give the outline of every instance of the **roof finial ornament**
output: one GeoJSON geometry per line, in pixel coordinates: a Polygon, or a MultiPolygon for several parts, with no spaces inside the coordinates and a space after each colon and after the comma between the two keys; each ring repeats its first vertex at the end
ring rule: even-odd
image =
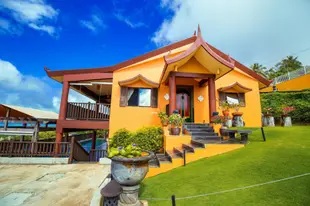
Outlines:
{"type": "Polygon", "coordinates": [[[196,36],[196,31],[195,29],[193,36],[196,36]]]}
{"type": "Polygon", "coordinates": [[[198,25],[198,35],[196,36],[201,36],[201,31],[199,23],[198,25]]]}

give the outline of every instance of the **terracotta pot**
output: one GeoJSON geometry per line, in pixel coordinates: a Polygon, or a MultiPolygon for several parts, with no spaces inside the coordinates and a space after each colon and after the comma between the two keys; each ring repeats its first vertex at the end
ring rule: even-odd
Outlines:
{"type": "Polygon", "coordinates": [[[223,111],[222,110],[222,114],[225,116],[229,116],[229,111],[227,110],[223,111]]]}
{"type": "Polygon", "coordinates": [[[181,128],[174,127],[170,129],[172,130],[170,131],[171,135],[180,135],[181,129],[181,128]]]}
{"type": "Polygon", "coordinates": [[[169,124],[168,120],[163,121],[161,122],[163,127],[164,127],[168,126],[168,122],[169,124]]]}
{"type": "Polygon", "coordinates": [[[234,116],[242,116],[243,114],[243,112],[235,112],[231,114],[234,116]]]}

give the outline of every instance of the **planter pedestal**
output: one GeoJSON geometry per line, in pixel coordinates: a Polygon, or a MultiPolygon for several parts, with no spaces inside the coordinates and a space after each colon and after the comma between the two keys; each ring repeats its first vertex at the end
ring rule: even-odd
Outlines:
{"type": "Polygon", "coordinates": [[[272,116],[264,116],[263,119],[263,126],[275,127],[274,117],[272,116]]]}
{"type": "Polygon", "coordinates": [[[134,186],[121,186],[122,188],[122,193],[120,195],[119,206],[142,206],[143,204],[139,201],[138,197],[140,185],[136,185],[134,186]]]}
{"type": "Polygon", "coordinates": [[[292,117],[286,116],[282,118],[283,124],[284,127],[288,127],[292,126],[292,122],[291,118],[292,117]]]}
{"type": "Polygon", "coordinates": [[[244,127],[244,123],[243,119],[241,115],[235,115],[234,117],[233,115],[232,126],[235,127],[244,127]]]}

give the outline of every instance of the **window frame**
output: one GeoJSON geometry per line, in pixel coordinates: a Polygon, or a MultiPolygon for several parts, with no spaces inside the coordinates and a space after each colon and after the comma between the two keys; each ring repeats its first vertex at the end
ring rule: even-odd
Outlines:
{"type": "Polygon", "coordinates": [[[127,89],[137,89],[139,90],[138,95],[138,105],[128,105],[128,100],[130,99],[127,99],[127,103],[126,107],[143,107],[145,108],[150,107],[151,109],[152,105],[152,88],[140,87],[127,87],[127,89]],[[140,89],[149,89],[150,91],[150,105],[148,106],[143,106],[139,105],[140,99],[140,89]]]}
{"type": "Polygon", "coordinates": [[[246,102],[245,93],[241,92],[224,92],[221,91],[220,93],[219,91],[220,106],[223,101],[223,100],[220,99],[221,95],[222,92],[222,96],[223,94],[224,96],[224,101],[228,103],[227,100],[227,94],[237,94],[238,99],[240,107],[246,107],[246,102]],[[243,95],[243,101],[240,100],[242,100],[241,95],[242,93],[243,95]]]}

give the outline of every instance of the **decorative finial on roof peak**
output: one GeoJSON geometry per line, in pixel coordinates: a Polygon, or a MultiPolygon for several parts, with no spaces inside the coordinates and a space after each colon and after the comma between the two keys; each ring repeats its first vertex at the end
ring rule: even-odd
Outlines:
{"type": "Polygon", "coordinates": [[[198,33],[198,36],[201,36],[201,31],[199,23],[198,25],[198,31],[197,29],[198,33]]]}
{"type": "Polygon", "coordinates": [[[193,36],[196,36],[196,31],[195,29],[193,36]]]}

